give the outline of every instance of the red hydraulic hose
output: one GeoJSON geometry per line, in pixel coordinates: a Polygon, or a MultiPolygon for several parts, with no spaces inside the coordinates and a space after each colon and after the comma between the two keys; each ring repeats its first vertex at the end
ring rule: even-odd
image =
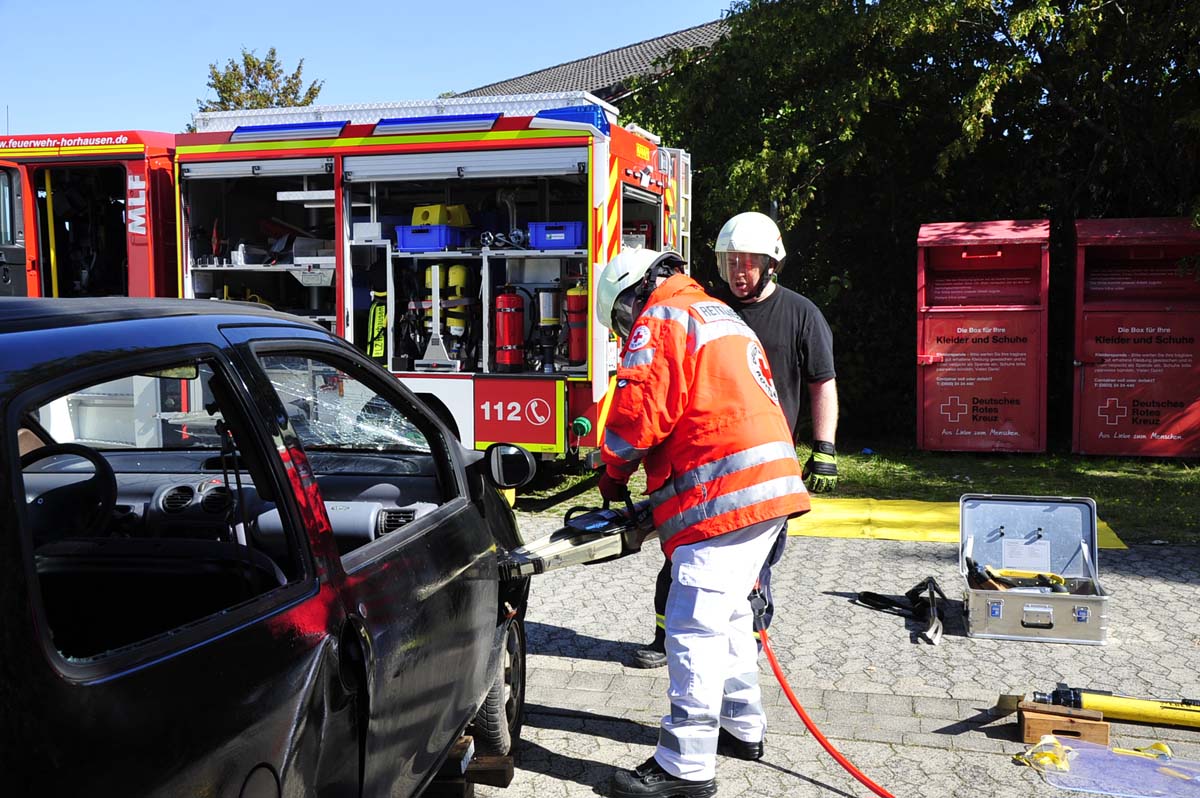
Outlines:
{"type": "Polygon", "coordinates": [[[876,784],[860,771],[826,739],[805,711],[792,691],[770,646],[766,629],[758,628],[763,650],[782,689],[804,724],[822,746],[843,768],[860,782],[881,798],[894,798],[894,796],[884,788],[876,784]]]}

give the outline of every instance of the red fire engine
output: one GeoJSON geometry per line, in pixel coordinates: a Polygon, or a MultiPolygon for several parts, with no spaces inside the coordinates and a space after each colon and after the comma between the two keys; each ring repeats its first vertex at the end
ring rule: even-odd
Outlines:
{"type": "Polygon", "coordinates": [[[178,296],[173,152],[175,135],[141,131],[112,132],[0,137],[0,294],[61,297],[119,295],[142,296],[178,296]]]}
{"type": "Polygon", "coordinates": [[[586,93],[549,94],[198,114],[195,133],[178,136],[176,152],[180,198],[182,283],[184,296],[256,300],[321,322],[378,359],[428,402],[470,447],[508,440],[551,457],[595,445],[599,411],[617,353],[607,329],[595,323],[591,300],[600,269],[625,245],[688,248],[690,163],[687,153],[662,147],[656,136],[635,127],[620,127],[615,108],[586,93]]]}

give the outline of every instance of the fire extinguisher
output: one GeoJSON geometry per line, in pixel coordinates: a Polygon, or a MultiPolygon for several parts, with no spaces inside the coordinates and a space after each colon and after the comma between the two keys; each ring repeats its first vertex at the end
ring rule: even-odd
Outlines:
{"type": "Polygon", "coordinates": [[[496,356],[496,366],[498,372],[516,372],[525,370],[525,301],[514,286],[506,285],[495,298],[496,356]]]}
{"type": "Polygon", "coordinates": [[[572,366],[584,365],[587,360],[587,334],[588,290],[582,282],[567,290],[566,311],[568,331],[568,363],[572,366]]]}

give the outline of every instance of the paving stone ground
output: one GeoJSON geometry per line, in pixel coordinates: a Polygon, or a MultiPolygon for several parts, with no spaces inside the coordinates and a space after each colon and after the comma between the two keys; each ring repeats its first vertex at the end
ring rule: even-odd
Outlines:
{"type": "MultiPolygon", "coordinates": [[[[1017,717],[994,709],[999,696],[1049,690],[1060,684],[1165,699],[1200,698],[1200,546],[1143,546],[1100,552],[1100,579],[1111,595],[1109,642],[1102,646],[969,639],[959,616],[961,591],[955,546],[947,544],[792,537],[773,579],[778,609],[770,633],[775,651],[802,704],[829,740],[866,773],[897,796],[932,798],[1082,795],[1050,788],[1033,770],[1013,763],[1010,757],[1026,748],[1017,738],[1017,717]],[[858,605],[850,599],[863,589],[898,596],[926,576],[934,576],[950,598],[943,641],[936,648],[918,640],[914,623],[858,605]]],[[[535,577],[528,613],[527,717],[513,782],[507,790],[479,786],[475,794],[497,798],[606,795],[612,772],[639,764],[653,752],[659,718],[666,709],[666,670],[640,670],[627,666],[635,649],[650,639],[653,624],[652,591],[662,554],[651,541],[642,553],[620,560],[535,577]]],[[[868,796],[870,792],[847,775],[804,729],[762,658],[759,671],[770,723],[764,761],[753,763],[722,759],[718,765],[719,797],[747,796],[868,796]]],[[[1113,723],[1113,742],[1129,748],[1166,740],[1177,757],[1200,760],[1200,730],[1113,723]]],[[[528,535],[558,527],[558,513],[518,514],[528,535]]]]}

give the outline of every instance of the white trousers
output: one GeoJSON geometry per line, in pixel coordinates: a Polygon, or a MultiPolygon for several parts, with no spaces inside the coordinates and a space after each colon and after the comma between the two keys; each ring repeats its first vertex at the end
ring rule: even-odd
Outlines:
{"type": "Polygon", "coordinates": [[[705,541],[676,548],[672,555],[672,584],[666,606],[666,651],[669,680],[670,714],[662,718],[655,758],[668,773],[689,780],[706,780],[715,777],[718,731],[721,726],[740,740],[755,743],[763,738],[766,725],[758,682],[757,653],[748,598],[764,562],[787,519],[781,518],[752,525],[705,541]]]}

